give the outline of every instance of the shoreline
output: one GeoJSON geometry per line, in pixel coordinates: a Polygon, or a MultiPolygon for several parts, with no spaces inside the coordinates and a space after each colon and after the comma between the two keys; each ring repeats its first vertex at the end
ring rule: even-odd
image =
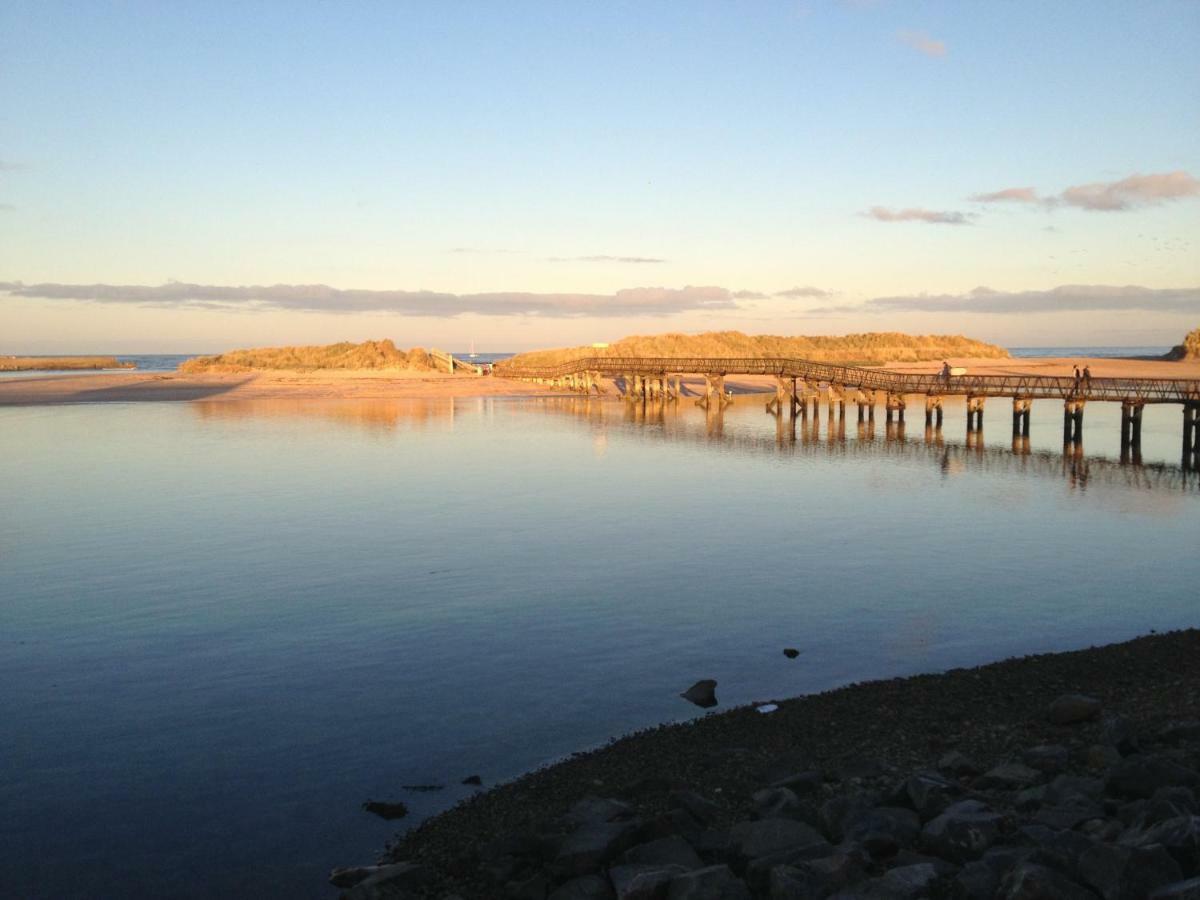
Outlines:
{"type": "MultiPolygon", "coordinates": [[[[394,864],[392,874],[404,879],[419,871],[421,877],[394,896],[481,898],[512,895],[526,876],[546,880],[545,890],[568,879],[552,862],[529,864],[513,851],[497,850],[531,840],[562,844],[565,814],[590,795],[624,804],[641,827],[634,841],[685,833],[707,864],[726,862],[753,886],[754,861],[729,855],[729,827],[763,817],[761,788],[783,784],[815,801],[870,792],[878,803],[910,803],[886,796],[915,773],[945,771],[955,753],[971,760],[975,768],[958,773],[956,791],[989,801],[1005,824],[995,846],[1013,849],[1009,863],[1035,852],[1016,823],[1054,816],[1020,808],[1015,790],[981,783],[978,774],[1012,763],[1035,791],[1057,776],[1108,779],[1130,751],[1113,749],[1114,722],[1142,739],[1142,753],[1163,751],[1185,767],[1200,768],[1200,630],[1192,628],[1097,647],[1005,659],[976,667],[853,684],[821,693],[770,701],[779,707],[767,715],[750,705],[627,734],[479,793],[420,823],[386,848],[380,864],[394,864]],[[1046,709],[1060,696],[1079,694],[1095,698],[1103,712],[1072,723],[1051,722],[1046,709]],[[695,835],[680,826],[680,790],[702,795],[708,819],[695,835]],[[1194,723],[1183,749],[1159,748],[1164,729],[1185,719],[1194,723]],[[1030,773],[1029,762],[1043,752],[1056,761],[1030,773]]],[[[911,846],[885,858],[865,857],[862,876],[883,879],[892,867],[920,864],[911,846]]],[[[347,898],[393,896],[366,883],[343,894],[347,898]]],[[[1105,819],[1111,832],[1115,813],[1107,806],[1083,819],[1105,819]]],[[[1085,836],[1070,825],[1052,832],[1085,836]]],[[[1099,824],[1087,840],[1104,841],[1099,824]]],[[[969,859],[950,866],[960,875],[969,859]]],[[[939,869],[939,878],[951,878],[951,868],[939,869]]]]}
{"type": "MultiPolygon", "coordinates": [[[[58,373],[0,379],[0,407],[89,403],[172,402],[278,399],[317,400],[365,399],[388,400],[494,397],[498,398],[579,396],[573,392],[492,376],[455,375],[405,370],[327,370],[303,372],[282,370],[231,374],[186,374],[178,372],[137,372],[78,376],[58,373]]],[[[1200,378],[1200,360],[1175,361],[1126,358],[1013,358],[1007,359],[950,359],[952,365],[965,367],[974,374],[1014,375],[1019,374],[1070,376],[1074,364],[1090,366],[1094,377],[1200,378]]],[[[759,376],[733,376],[725,383],[736,395],[774,390],[772,379],[759,376]]],[[[931,373],[939,370],[940,362],[897,363],[877,368],[906,373],[931,373]]],[[[684,388],[697,395],[702,392],[703,378],[684,378],[684,388]]],[[[607,397],[616,394],[609,382],[607,397]]]]}

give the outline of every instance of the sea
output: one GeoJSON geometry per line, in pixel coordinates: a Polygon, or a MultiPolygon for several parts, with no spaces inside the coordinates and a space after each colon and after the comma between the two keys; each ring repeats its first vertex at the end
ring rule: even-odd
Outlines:
{"type": "Polygon", "coordinates": [[[678,696],[697,679],[717,679],[718,711],[742,704],[816,692],[856,681],[944,670],[1021,654],[1071,649],[1197,624],[1195,586],[1200,575],[1200,475],[1180,467],[1178,409],[1147,407],[1139,465],[1121,463],[1118,407],[1089,403],[1082,449],[1063,453],[1059,406],[1035,402],[1029,447],[1014,447],[1003,413],[968,440],[962,404],[948,403],[943,431],[866,429],[776,418],[745,397],[719,415],[688,403],[648,406],[574,398],[142,403],[0,408],[0,894],[21,898],[336,897],[326,880],[333,866],[372,863],[393,835],[470,796],[469,774],[490,786],[635,729],[707,715],[678,696]],[[388,823],[360,809],[366,799],[406,802],[410,816],[388,823]]]}

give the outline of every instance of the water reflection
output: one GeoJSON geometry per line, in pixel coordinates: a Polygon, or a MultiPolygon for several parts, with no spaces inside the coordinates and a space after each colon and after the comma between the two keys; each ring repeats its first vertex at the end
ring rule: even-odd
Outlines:
{"type": "Polygon", "coordinates": [[[618,424],[652,430],[657,438],[694,443],[714,442],[738,453],[770,453],[778,455],[830,455],[854,457],[872,456],[926,460],[948,476],[955,473],[1019,474],[1065,480],[1071,488],[1082,490],[1096,483],[1150,490],[1200,491],[1200,473],[1169,464],[1144,464],[1140,452],[1123,454],[1119,460],[1085,455],[1083,442],[1065,444],[1062,452],[1034,449],[1028,436],[1013,437],[1010,447],[988,445],[982,427],[965,432],[963,440],[947,439],[943,428],[925,427],[919,440],[909,440],[905,422],[877,423],[872,420],[854,424],[855,440],[848,440],[844,418],[822,420],[821,416],[788,416],[785,412],[772,415],[774,429],[758,431],[739,420],[738,427],[726,428],[731,412],[714,407],[704,411],[702,418],[685,407],[670,403],[613,403],[600,398],[572,398],[539,399],[537,409],[584,419],[599,429],[618,424]]]}

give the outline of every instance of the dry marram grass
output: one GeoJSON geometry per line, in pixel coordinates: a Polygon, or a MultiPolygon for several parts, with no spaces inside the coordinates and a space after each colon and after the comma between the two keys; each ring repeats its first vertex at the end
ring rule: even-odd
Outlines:
{"type": "Polygon", "coordinates": [[[1004,348],[960,336],[932,335],[916,336],[892,332],[855,334],[840,336],[796,336],[748,335],[734,330],[690,335],[675,333],[650,336],[633,336],[625,338],[604,349],[581,347],[529,352],[514,357],[508,364],[547,366],[587,357],[722,357],[745,358],[788,357],[841,364],[878,365],[895,362],[918,362],[951,358],[1009,358],[1004,348]]]}
{"type": "Polygon", "coordinates": [[[427,351],[420,347],[407,351],[397,348],[391,340],[385,339],[378,341],[367,341],[360,344],[346,342],[323,346],[305,346],[236,350],[214,356],[202,356],[184,362],[178,369],[185,373],[231,373],[261,370],[433,370],[433,364],[427,351]]]}
{"type": "Polygon", "coordinates": [[[67,357],[30,357],[0,356],[0,371],[70,370],[92,370],[122,368],[134,368],[134,363],[121,363],[114,357],[91,356],[67,357]]]}

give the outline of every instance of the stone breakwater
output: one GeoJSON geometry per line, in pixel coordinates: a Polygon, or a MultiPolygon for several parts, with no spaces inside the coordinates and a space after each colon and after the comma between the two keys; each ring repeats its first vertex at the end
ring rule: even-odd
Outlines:
{"type": "Polygon", "coordinates": [[[347,898],[513,898],[517,900],[698,900],[702,898],[1090,898],[1200,898],[1200,631],[1188,630],[1090,650],[1007,661],[975,669],[862,685],[783,702],[768,716],[747,708],[637,734],[495,789],[427,822],[390,848],[381,865],[335,870],[331,879],[347,898]]]}

